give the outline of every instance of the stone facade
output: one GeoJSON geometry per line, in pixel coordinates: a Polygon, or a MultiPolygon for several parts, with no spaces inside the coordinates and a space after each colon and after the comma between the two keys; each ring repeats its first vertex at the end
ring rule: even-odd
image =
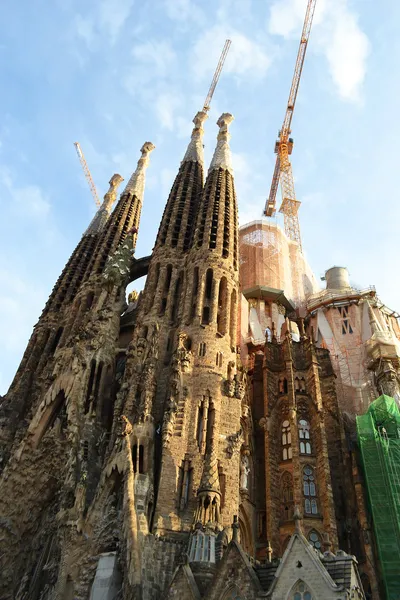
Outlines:
{"type": "MultiPolygon", "coordinates": [[[[0,409],[1,474],[0,485],[0,597],[5,600],[162,599],[279,598],[368,598],[379,599],[378,574],[362,478],[352,439],[354,428],[350,417],[345,421],[338,398],[336,379],[329,350],[319,346],[312,331],[312,314],[306,324],[281,290],[260,287],[254,297],[247,291],[246,302],[252,315],[263,309],[269,317],[265,339],[239,340],[240,285],[237,204],[229,145],[231,114],[220,116],[216,149],[205,181],[202,138],[206,113],[197,113],[191,139],[168,198],[151,257],[134,258],[148,159],[154,146],[146,141],[137,168],[112,211],[121,177],[114,175],[103,204],[89,226],[57,282],[29,342],[20,367],[0,409]],[[147,273],[145,289],[125,302],[126,285],[147,273]]],[[[385,341],[377,334],[370,342],[371,368],[382,387],[390,379],[377,356],[385,341]]]]}

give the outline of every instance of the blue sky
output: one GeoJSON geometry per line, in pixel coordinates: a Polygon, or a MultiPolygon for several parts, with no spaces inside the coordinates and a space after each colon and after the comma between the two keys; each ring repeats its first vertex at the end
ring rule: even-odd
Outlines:
{"type": "MultiPolygon", "coordinates": [[[[96,209],[82,172],[72,142],[80,141],[99,192],[103,196],[112,173],[119,172],[127,180],[136,164],[143,141],[152,141],[157,146],[151,157],[136,256],[150,253],[168,192],[187,144],[193,116],[202,106],[225,38],[232,38],[232,46],[206,124],[205,147],[206,163],[211,160],[217,129],[215,123],[221,112],[230,111],[236,118],[230,129],[241,223],[260,217],[269,189],[275,157],[273,150],[275,137],[282,123],[307,0],[85,0],[32,0],[18,3],[6,0],[2,7],[0,126],[0,331],[0,394],[5,392],[18,365],[32,329],[57,278],[96,209]]],[[[295,146],[292,160],[298,198],[302,201],[300,220],[304,250],[317,276],[334,264],[346,265],[356,286],[376,285],[380,297],[392,308],[400,310],[400,285],[396,270],[400,247],[397,143],[400,138],[398,113],[400,46],[400,4],[394,0],[319,0],[293,123],[295,146]]]]}

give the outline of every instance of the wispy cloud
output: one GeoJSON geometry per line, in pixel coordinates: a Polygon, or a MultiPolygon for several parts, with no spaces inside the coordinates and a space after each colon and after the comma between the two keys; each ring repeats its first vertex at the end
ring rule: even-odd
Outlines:
{"type": "MultiPolygon", "coordinates": [[[[368,38],[359,25],[357,14],[352,9],[348,0],[336,0],[332,2],[321,0],[317,5],[314,19],[312,35],[312,49],[324,55],[328,62],[331,76],[339,95],[344,99],[357,102],[361,100],[362,87],[367,69],[367,61],[370,50],[370,44],[368,38]]],[[[305,14],[305,3],[301,0],[277,0],[272,6],[270,11],[269,28],[270,33],[284,36],[285,38],[297,36],[299,38],[305,14]]]]}
{"type": "Polygon", "coordinates": [[[214,71],[224,43],[227,38],[232,39],[232,45],[225,62],[224,69],[224,74],[232,74],[242,78],[263,78],[271,64],[271,60],[264,46],[248,37],[234,28],[222,24],[218,24],[213,27],[204,31],[200,36],[196,42],[193,49],[193,59],[191,62],[193,70],[198,78],[202,78],[209,77],[214,71]]]}
{"type": "Polygon", "coordinates": [[[22,216],[26,219],[33,218],[37,220],[43,220],[47,218],[50,212],[50,204],[43,191],[37,185],[29,185],[19,186],[15,183],[8,167],[4,165],[0,165],[0,186],[3,186],[8,194],[10,199],[9,211],[13,213],[22,216]]]}
{"type": "Polygon", "coordinates": [[[133,6],[133,0],[118,0],[118,2],[111,0],[103,0],[97,4],[97,10],[85,16],[79,13],[75,17],[73,24],[73,34],[84,41],[89,50],[93,51],[97,47],[95,42],[102,40],[102,45],[104,45],[104,41],[114,44],[120,34],[122,29],[129,17],[133,6]]]}
{"type": "Polygon", "coordinates": [[[199,25],[204,23],[204,13],[193,0],[164,0],[164,5],[167,16],[171,19],[181,24],[190,24],[190,22],[195,22],[199,25]]]}

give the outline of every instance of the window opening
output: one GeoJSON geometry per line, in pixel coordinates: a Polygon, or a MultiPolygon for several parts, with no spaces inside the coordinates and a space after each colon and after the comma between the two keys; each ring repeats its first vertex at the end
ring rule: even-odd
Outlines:
{"type": "Polygon", "coordinates": [[[61,338],[63,331],[63,327],[59,327],[57,331],[52,343],[52,345],[50,351],[51,354],[55,354],[54,353],[57,348],[61,338]]]}
{"type": "Polygon", "coordinates": [[[314,530],[313,530],[308,534],[308,539],[310,543],[313,547],[319,551],[321,551],[322,546],[321,541],[321,539],[318,533],[314,530]]]}
{"type": "Polygon", "coordinates": [[[197,266],[194,270],[193,275],[192,299],[191,303],[191,307],[190,320],[192,320],[195,316],[196,312],[197,298],[199,282],[199,269],[197,266]]]}
{"type": "Polygon", "coordinates": [[[135,444],[132,449],[132,456],[133,468],[135,474],[137,470],[137,444],[135,444]]]}
{"type": "Polygon", "coordinates": [[[281,432],[282,450],[282,460],[284,461],[293,459],[292,458],[291,435],[290,426],[290,422],[286,419],[282,424],[281,432]]]}
{"type": "Polygon", "coordinates": [[[218,298],[217,321],[217,330],[220,335],[225,335],[226,331],[226,327],[227,313],[226,315],[227,307],[227,279],[224,277],[220,279],[218,298]]]}
{"type": "Polygon", "coordinates": [[[285,472],[282,476],[281,483],[281,512],[282,520],[286,521],[292,519],[294,511],[293,488],[293,480],[291,475],[289,472],[285,472]]]}
{"type": "Polygon", "coordinates": [[[206,353],[206,344],[205,342],[201,342],[199,345],[199,356],[204,357],[206,353]]]}
{"type": "Polygon", "coordinates": [[[85,404],[85,413],[86,415],[89,411],[90,407],[91,397],[94,380],[96,368],[96,361],[92,359],[91,363],[90,372],[87,389],[85,404]]]}
{"type": "Polygon", "coordinates": [[[144,447],[143,445],[139,445],[139,472],[140,474],[144,473],[144,447]]]}
{"type": "Polygon", "coordinates": [[[318,509],[316,497],[316,488],[315,481],[314,472],[312,468],[307,465],[303,470],[303,483],[304,505],[304,509],[306,514],[318,514],[318,509]]]}
{"type": "Polygon", "coordinates": [[[229,330],[230,338],[230,344],[232,349],[235,349],[236,345],[236,290],[233,290],[231,294],[230,307],[230,332],[229,330]]]}
{"type": "Polygon", "coordinates": [[[222,367],[223,361],[223,356],[222,352],[217,352],[216,355],[216,366],[221,367],[222,367]]]}
{"type": "Polygon", "coordinates": [[[300,419],[298,423],[299,434],[299,438],[300,452],[302,454],[310,455],[312,452],[310,437],[310,425],[308,421],[304,419],[300,419]]]}

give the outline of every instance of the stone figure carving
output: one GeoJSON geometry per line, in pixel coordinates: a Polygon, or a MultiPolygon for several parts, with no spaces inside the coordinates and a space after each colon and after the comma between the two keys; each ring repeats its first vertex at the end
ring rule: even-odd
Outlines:
{"type": "Polygon", "coordinates": [[[225,392],[228,397],[234,397],[235,395],[236,386],[235,375],[235,362],[231,360],[228,364],[227,369],[227,379],[225,382],[225,392]]]}
{"type": "Polygon", "coordinates": [[[185,332],[180,332],[178,336],[178,341],[177,356],[180,362],[182,372],[187,372],[190,367],[192,355],[191,351],[187,349],[187,343],[188,337],[185,332]]]}
{"type": "Polygon", "coordinates": [[[240,485],[241,489],[243,489],[248,490],[249,478],[250,468],[249,459],[247,454],[243,454],[241,458],[240,473],[240,485]]]}

